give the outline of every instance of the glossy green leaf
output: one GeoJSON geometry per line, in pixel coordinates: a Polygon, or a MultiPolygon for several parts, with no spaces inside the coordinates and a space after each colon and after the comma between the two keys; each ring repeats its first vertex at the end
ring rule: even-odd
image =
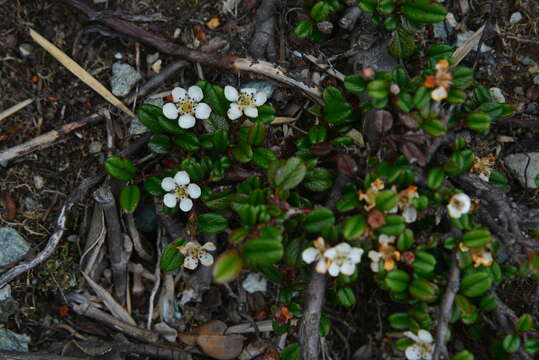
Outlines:
{"type": "Polygon", "coordinates": [[[167,246],[164,250],[161,256],[160,265],[161,270],[167,272],[173,271],[179,268],[183,263],[185,258],[183,254],[182,255],[178,248],[182,246],[187,242],[185,239],[179,239],[174,241],[167,246]]]}
{"type": "Polygon", "coordinates": [[[303,180],[307,172],[307,168],[304,161],[297,157],[291,157],[275,170],[274,179],[273,181],[276,187],[280,188],[282,190],[290,190],[294,188],[300,184],[303,180]]]}
{"type": "Polygon", "coordinates": [[[313,24],[311,23],[307,20],[301,20],[296,26],[294,30],[294,34],[299,38],[305,38],[310,37],[313,31],[313,24]]]}
{"type": "Polygon", "coordinates": [[[198,151],[200,147],[200,143],[199,140],[195,134],[189,132],[185,132],[187,133],[177,135],[174,139],[174,143],[179,147],[185,150],[185,151],[192,152],[198,151]]]}
{"type": "Polygon", "coordinates": [[[333,182],[333,174],[330,170],[323,168],[316,168],[306,173],[303,183],[303,186],[307,189],[314,192],[322,192],[331,189],[333,182]]]}
{"type": "Polygon", "coordinates": [[[483,294],[490,288],[492,284],[492,280],[488,274],[484,272],[478,272],[465,276],[461,281],[460,288],[460,292],[466,296],[471,297],[475,297],[479,296],[483,294]]]}
{"type": "Polygon", "coordinates": [[[172,142],[170,138],[166,135],[160,134],[154,134],[150,139],[148,143],[148,148],[153,152],[159,154],[164,154],[170,152],[170,151],[172,147],[172,142]]]}
{"type": "Polygon", "coordinates": [[[520,347],[520,339],[518,335],[513,334],[509,334],[505,336],[505,337],[502,344],[503,345],[503,349],[509,353],[513,353],[517,352],[520,347]]]}
{"type": "Polygon", "coordinates": [[[491,237],[491,233],[487,230],[473,230],[467,232],[463,235],[462,240],[465,246],[473,248],[477,248],[486,246],[490,241],[491,237]]]}
{"type": "Polygon", "coordinates": [[[225,117],[227,116],[227,112],[229,108],[229,102],[224,95],[224,90],[220,86],[212,84],[207,81],[203,80],[196,83],[202,90],[204,95],[202,102],[206,103],[213,109],[211,110],[215,112],[219,115],[225,117]]]}
{"type": "Polygon", "coordinates": [[[415,22],[428,24],[432,24],[440,22],[444,20],[447,13],[444,6],[433,0],[405,0],[404,5],[402,11],[407,18],[415,22]]]}
{"type": "Polygon", "coordinates": [[[300,359],[301,353],[301,348],[299,344],[295,343],[289,345],[284,348],[279,357],[283,360],[296,360],[300,359]]]}
{"type": "Polygon", "coordinates": [[[376,197],[376,208],[382,212],[389,211],[393,209],[397,206],[398,200],[398,196],[394,191],[390,190],[385,190],[379,192],[376,197]]]}
{"type": "Polygon", "coordinates": [[[238,278],[240,274],[243,267],[243,262],[241,257],[237,250],[228,250],[222,253],[217,259],[213,267],[213,278],[216,283],[227,283],[232,281],[238,278]]]}
{"type": "Polygon", "coordinates": [[[401,292],[407,289],[410,280],[410,276],[406,272],[402,270],[393,270],[388,272],[384,281],[385,285],[391,290],[395,292],[401,292]]]}
{"type": "Polygon", "coordinates": [[[323,112],[325,121],[332,124],[337,124],[347,122],[351,119],[353,113],[353,109],[350,103],[348,103],[340,91],[336,88],[331,86],[326,88],[323,92],[323,96],[324,104],[323,112]]]}
{"type": "Polygon", "coordinates": [[[409,291],[412,296],[420,300],[424,301],[428,303],[436,301],[439,293],[439,289],[437,285],[424,279],[414,279],[411,283],[409,287],[409,291]]]}
{"type": "Polygon", "coordinates": [[[405,330],[409,328],[410,326],[410,322],[411,320],[409,315],[405,313],[395,313],[390,315],[388,319],[389,321],[390,326],[396,329],[401,330],[405,330]]]}
{"type": "Polygon", "coordinates": [[[210,213],[200,215],[197,219],[198,227],[202,233],[215,234],[223,231],[228,228],[228,220],[220,214],[210,213]]]}
{"type": "Polygon", "coordinates": [[[314,210],[306,215],[304,222],[304,227],[307,232],[320,232],[326,228],[333,225],[335,222],[335,218],[332,212],[325,208],[320,208],[315,210],[314,210]]]}
{"type": "Polygon", "coordinates": [[[161,184],[161,179],[155,176],[149,176],[143,185],[144,189],[150,194],[154,196],[161,196],[165,194],[165,190],[162,189],[161,184]]]}
{"type": "Polygon", "coordinates": [[[265,148],[259,147],[258,147],[254,149],[253,153],[253,157],[252,159],[255,164],[263,168],[268,168],[272,162],[276,160],[277,158],[275,154],[270,150],[265,148]]]}
{"type": "Polygon", "coordinates": [[[366,87],[366,82],[361,76],[357,75],[350,75],[345,77],[344,82],[344,87],[349,91],[353,93],[358,95],[365,91],[366,87]]]}
{"type": "Polygon", "coordinates": [[[343,227],[343,235],[346,240],[357,240],[361,236],[365,229],[366,224],[365,217],[361,215],[356,215],[350,217],[345,220],[343,227]]]}
{"type": "Polygon", "coordinates": [[[515,330],[520,333],[522,333],[527,332],[531,330],[533,326],[533,319],[530,314],[525,314],[520,317],[518,321],[515,325],[515,330]]]}
{"type": "Polygon", "coordinates": [[[339,301],[342,305],[346,307],[350,307],[354,305],[356,302],[356,298],[354,293],[352,289],[348,287],[344,287],[337,290],[337,297],[339,301]]]}
{"type": "Polygon", "coordinates": [[[130,213],[134,212],[140,200],[141,196],[139,186],[135,185],[124,186],[120,193],[119,200],[120,205],[125,212],[130,213]]]}
{"type": "Polygon", "coordinates": [[[131,161],[127,159],[121,158],[118,156],[113,156],[108,158],[105,162],[105,169],[108,175],[116,179],[123,181],[127,181],[132,180],[136,173],[136,169],[131,161]]]}
{"type": "Polygon", "coordinates": [[[392,32],[392,36],[390,42],[388,46],[389,53],[393,56],[397,58],[407,58],[411,56],[415,53],[416,47],[415,41],[413,35],[409,30],[402,28],[398,28],[392,32]]]}
{"type": "Polygon", "coordinates": [[[159,124],[159,117],[162,116],[162,108],[154,105],[148,104],[141,104],[137,109],[137,116],[141,123],[150,130],[155,131],[162,131],[163,129],[159,124]]]}

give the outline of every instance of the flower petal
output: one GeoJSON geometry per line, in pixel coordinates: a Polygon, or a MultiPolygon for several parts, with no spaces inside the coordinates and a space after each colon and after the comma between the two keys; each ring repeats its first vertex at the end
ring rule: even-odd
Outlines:
{"type": "Polygon", "coordinates": [[[162,180],[161,185],[162,189],[168,192],[174,190],[176,187],[176,183],[174,179],[170,177],[167,177],[162,180]]]}
{"type": "Polygon", "coordinates": [[[407,348],[406,347],[405,354],[407,359],[410,360],[421,360],[422,358],[421,353],[421,349],[419,345],[415,344],[411,346],[407,348]]]}
{"type": "Polygon", "coordinates": [[[253,102],[256,106],[260,106],[266,103],[267,99],[267,97],[265,93],[261,92],[257,92],[254,96],[253,98],[253,102]]]}
{"type": "Polygon", "coordinates": [[[203,266],[210,266],[212,265],[214,261],[213,256],[205,251],[204,252],[203,250],[198,253],[198,258],[203,266]]]}
{"type": "Polygon", "coordinates": [[[457,218],[457,219],[461,217],[462,213],[450,203],[447,206],[448,213],[451,218],[457,218]]]}
{"type": "Polygon", "coordinates": [[[335,248],[337,252],[341,254],[345,254],[349,253],[352,249],[352,248],[348,243],[344,242],[340,243],[335,247],[335,248]]]}
{"type": "Polygon", "coordinates": [[[305,263],[310,264],[313,262],[320,256],[320,252],[316,249],[311,247],[306,249],[302,252],[302,258],[305,263]]]}
{"type": "Polygon", "coordinates": [[[193,206],[193,201],[190,199],[188,198],[184,198],[180,200],[180,206],[179,206],[182,211],[187,212],[191,210],[193,206]]]}
{"type": "Polygon", "coordinates": [[[187,256],[189,257],[185,257],[183,265],[186,268],[190,270],[193,270],[197,268],[198,264],[198,258],[191,256],[187,256]]]}
{"type": "Polygon", "coordinates": [[[321,274],[325,274],[327,271],[328,265],[324,259],[322,257],[317,263],[315,268],[317,272],[321,274]]]}
{"type": "Polygon", "coordinates": [[[258,110],[256,107],[252,106],[245,106],[243,110],[244,113],[247,117],[254,118],[258,117],[258,110]]]}
{"type": "Polygon", "coordinates": [[[340,271],[341,270],[339,265],[335,262],[332,262],[329,268],[329,274],[334,277],[336,277],[339,275],[340,271]]]}
{"type": "Polygon", "coordinates": [[[363,249],[359,248],[352,248],[348,253],[347,260],[354,264],[360,263],[361,262],[361,258],[364,251],[363,249]]]}
{"type": "Polygon", "coordinates": [[[242,107],[240,105],[233,103],[229,105],[231,106],[227,112],[229,119],[234,120],[235,120],[241,117],[243,113],[242,111],[242,107]]]}
{"type": "Polygon", "coordinates": [[[341,271],[342,274],[349,276],[353,274],[355,270],[355,264],[351,262],[345,262],[341,267],[340,271],[341,271]]]}
{"type": "Polygon", "coordinates": [[[216,245],[212,242],[207,242],[200,248],[209,251],[215,251],[216,249],[216,245]]]}
{"type": "Polygon", "coordinates": [[[380,252],[375,251],[371,250],[368,254],[369,259],[370,259],[374,262],[378,262],[383,256],[384,255],[380,252]]]}
{"type": "Polygon", "coordinates": [[[199,103],[196,107],[195,113],[195,117],[202,120],[208,119],[212,111],[209,105],[205,103],[199,103]]]}
{"type": "Polygon", "coordinates": [[[199,198],[201,195],[201,188],[196,184],[192,183],[188,185],[187,189],[188,195],[189,193],[190,198],[195,199],[199,198]]]}
{"type": "Polygon", "coordinates": [[[378,240],[380,244],[386,247],[388,246],[395,241],[395,237],[394,236],[390,236],[383,234],[381,234],[378,240]]]}
{"type": "Polygon", "coordinates": [[[186,172],[188,171],[180,171],[176,173],[174,177],[174,182],[175,180],[176,184],[185,186],[186,185],[190,183],[190,178],[188,173],[186,172]]]}
{"type": "Polygon", "coordinates": [[[444,87],[440,86],[431,92],[431,98],[436,101],[441,101],[446,98],[448,97],[448,93],[446,89],[444,87]]]}
{"type": "Polygon", "coordinates": [[[171,94],[174,102],[179,102],[185,100],[187,93],[188,92],[184,89],[179,87],[177,87],[172,90],[171,94]]]}
{"type": "Polygon", "coordinates": [[[177,198],[176,194],[170,193],[166,193],[163,198],[163,202],[166,207],[173,208],[176,206],[177,202],[177,198]]]}
{"type": "Polygon", "coordinates": [[[238,91],[234,87],[227,85],[226,87],[225,85],[224,92],[225,98],[230,101],[233,102],[237,101],[239,97],[239,95],[238,91]]]}
{"type": "Polygon", "coordinates": [[[178,109],[175,104],[171,103],[166,103],[163,107],[163,113],[165,116],[166,117],[170,119],[174,119],[174,120],[178,118],[178,109]]]}
{"type": "Polygon", "coordinates": [[[433,338],[431,334],[427,331],[423,329],[420,329],[418,332],[418,337],[421,341],[422,342],[427,343],[431,343],[433,342],[433,338]]]}
{"type": "Polygon", "coordinates": [[[239,91],[241,91],[241,93],[249,97],[253,98],[257,91],[253,88],[243,88],[239,91]]]}
{"type": "Polygon", "coordinates": [[[330,248],[324,252],[324,257],[325,257],[332,260],[337,256],[337,252],[336,248],[330,248]]]}
{"type": "Polygon", "coordinates": [[[469,196],[467,194],[463,193],[459,193],[452,197],[460,203],[460,209],[461,213],[465,214],[468,213],[471,208],[471,200],[469,196]]]}
{"type": "Polygon", "coordinates": [[[403,333],[403,335],[411,339],[415,342],[420,342],[420,341],[419,337],[415,335],[415,334],[410,331],[407,331],[403,333]]]}
{"type": "Polygon", "coordinates": [[[184,128],[182,129],[187,129],[191,128],[195,125],[196,121],[195,117],[192,115],[188,114],[184,114],[179,117],[178,122],[179,127],[184,128]]]}
{"type": "Polygon", "coordinates": [[[188,90],[188,95],[190,99],[196,102],[200,102],[204,97],[204,96],[203,92],[201,88],[197,86],[190,86],[188,90]]]}
{"type": "Polygon", "coordinates": [[[379,272],[379,262],[377,261],[373,261],[372,263],[371,261],[370,267],[373,272],[379,272]]]}

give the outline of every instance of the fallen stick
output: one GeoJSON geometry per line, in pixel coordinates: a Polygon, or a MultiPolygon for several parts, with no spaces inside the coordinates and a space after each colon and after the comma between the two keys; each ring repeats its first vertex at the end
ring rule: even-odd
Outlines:
{"type": "Polygon", "coordinates": [[[135,117],[134,113],[130,109],[111,93],[108,89],[78,64],[53,44],[38,33],[32,29],[30,29],[30,35],[34,41],[44,48],[45,50],[55,58],[66,68],[76,76],[83,82],[95,91],[106,100],[129,115],[135,117]]]}
{"type": "Polygon", "coordinates": [[[0,121],[23,109],[25,107],[31,104],[34,100],[35,99],[27,99],[7,109],[0,113],[0,121]]]}
{"type": "MultiPolygon", "coordinates": [[[[33,259],[22,262],[0,275],[0,288],[20,275],[32,269],[48,259],[53,254],[63,235],[65,230],[65,223],[67,215],[72,206],[83,198],[91,188],[97,185],[107,174],[103,171],[94,176],[83,180],[71,193],[62,207],[56,220],[55,231],[50,237],[44,249],[40,252],[33,259]]],[[[146,134],[134,142],[118,155],[126,157],[137,151],[146,144],[152,134],[146,134]]]]}
{"type": "Polygon", "coordinates": [[[256,13],[255,22],[255,30],[249,48],[249,52],[255,59],[264,59],[266,54],[268,59],[273,61],[276,59],[277,55],[275,40],[274,36],[276,23],[275,17],[277,12],[277,4],[278,0],[263,0],[256,13]]]}
{"type": "Polygon", "coordinates": [[[97,358],[88,356],[84,357],[80,357],[64,356],[52,354],[38,353],[26,353],[11,351],[0,350],[0,359],[5,360],[94,360],[97,358]]]}
{"type": "Polygon", "coordinates": [[[159,337],[157,333],[128,324],[117,319],[107,313],[100,310],[92,306],[88,303],[84,304],[72,304],[72,309],[80,315],[86,316],[102,323],[110,327],[120,331],[133,338],[146,343],[154,343],[158,341],[159,337]]]}
{"type": "Polygon", "coordinates": [[[179,45],[149,32],[129,22],[116,18],[103,18],[98,16],[99,12],[87,5],[84,1],[78,0],[60,0],[68,5],[77,9],[86,15],[90,20],[94,20],[108,26],[118,32],[138,40],[155,48],[161,52],[178,56],[186,60],[204,65],[231,70],[250,72],[258,74],[269,78],[291,87],[299,89],[318,103],[322,103],[321,96],[321,90],[316,86],[312,86],[303,82],[299,81],[288,76],[284,70],[276,65],[265,61],[259,61],[248,58],[241,58],[233,56],[220,56],[195,50],[179,45]]]}

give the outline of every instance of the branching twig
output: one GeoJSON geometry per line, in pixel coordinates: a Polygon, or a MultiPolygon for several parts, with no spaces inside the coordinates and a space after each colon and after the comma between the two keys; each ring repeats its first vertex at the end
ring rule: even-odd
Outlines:
{"type": "Polygon", "coordinates": [[[446,346],[445,339],[448,329],[448,324],[451,317],[451,313],[454,300],[459,288],[459,283],[460,271],[458,264],[456,252],[452,254],[451,264],[449,274],[448,284],[439,309],[439,313],[438,326],[436,336],[436,345],[433,357],[434,360],[445,359],[449,359],[448,351],[446,346]]]}
{"type": "Polygon", "coordinates": [[[256,28],[249,48],[249,52],[254,58],[261,59],[265,58],[265,54],[267,54],[267,58],[272,61],[276,60],[277,54],[275,40],[274,36],[276,23],[275,17],[278,0],[263,0],[257,11],[255,19],[256,28]]]}

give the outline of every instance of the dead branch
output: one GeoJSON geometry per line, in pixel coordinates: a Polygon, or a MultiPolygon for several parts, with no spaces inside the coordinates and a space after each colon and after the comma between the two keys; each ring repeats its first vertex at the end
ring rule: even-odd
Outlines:
{"type": "MultiPolygon", "coordinates": [[[[319,358],[320,348],[319,326],[325,294],[327,279],[325,274],[320,274],[313,268],[308,286],[304,296],[305,300],[305,306],[299,332],[300,342],[302,350],[302,358],[305,360],[316,360],[319,358]]],[[[337,201],[342,196],[342,187],[351,180],[346,176],[340,173],[336,179],[325,206],[333,210],[337,201]]]]}
{"type": "Polygon", "coordinates": [[[0,359],[5,360],[94,360],[97,358],[88,356],[84,357],[80,357],[64,356],[52,354],[36,353],[23,353],[19,352],[11,351],[0,350],[0,359]]]}
{"type": "Polygon", "coordinates": [[[80,304],[72,303],[71,305],[74,311],[81,315],[83,315],[102,323],[110,327],[120,331],[133,338],[146,343],[153,343],[157,342],[159,338],[158,334],[148,330],[139,328],[121,321],[110,315],[96,308],[89,303],[80,304]]]}
{"type": "MultiPolygon", "coordinates": [[[[277,81],[287,86],[295,88],[300,90],[317,102],[321,104],[321,92],[319,88],[291,78],[283,69],[274,64],[267,62],[254,60],[249,58],[240,58],[233,56],[218,56],[215,54],[206,53],[179,45],[149,32],[129,22],[116,18],[103,18],[95,20],[110,27],[116,31],[145,43],[155,48],[161,52],[178,56],[189,61],[205,65],[224,69],[249,72],[261,75],[277,81]]],[[[61,0],[66,4],[80,11],[92,20],[95,19],[98,12],[81,0],[61,0]]]]}
{"type": "Polygon", "coordinates": [[[127,282],[127,269],[128,257],[124,255],[123,237],[116,201],[108,184],[105,184],[94,192],[93,196],[95,200],[103,209],[107,226],[107,241],[113,277],[115,297],[120,304],[124,305],[126,300],[127,282]]]}
{"type": "MultiPolygon", "coordinates": [[[[105,172],[103,171],[94,176],[86,179],[85,179],[73,190],[60,211],[56,222],[55,231],[49,239],[45,247],[37,256],[30,260],[22,262],[4,273],[0,275],[0,288],[18,276],[30,270],[45,261],[53,254],[61,239],[65,230],[65,223],[67,215],[73,204],[82,199],[90,189],[97,185],[105,176],[105,172]]],[[[134,142],[126,149],[118,155],[126,157],[134,153],[147,143],[151,134],[146,134],[134,142]]]]}
{"type": "Polygon", "coordinates": [[[439,309],[439,314],[438,325],[435,342],[437,345],[434,352],[433,358],[434,360],[445,359],[450,359],[446,345],[445,338],[448,330],[448,326],[451,316],[452,308],[455,296],[459,289],[460,271],[458,264],[457,255],[454,251],[452,254],[448,284],[439,309]]]}
{"type": "Polygon", "coordinates": [[[361,14],[361,11],[357,5],[356,5],[349,7],[345,12],[343,16],[339,21],[338,23],[341,28],[349,31],[353,29],[358,19],[361,14]]]}
{"type": "Polygon", "coordinates": [[[249,48],[249,52],[255,59],[264,59],[266,54],[268,59],[274,62],[277,56],[276,44],[274,36],[276,23],[275,17],[277,8],[277,0],[263,0],[257,11],[255,19],[256,28],[249,48]]]}
{"type": "Polygon", "coordinates": [[[130,236],[137,254],[143,259],[147,261],[152,261],[152,256],[147,252],[142,243],[140,235],[136,227],[135,220],[133,214],[127,213],[125,216],[126,223],[128,232],[130,236]]]}

